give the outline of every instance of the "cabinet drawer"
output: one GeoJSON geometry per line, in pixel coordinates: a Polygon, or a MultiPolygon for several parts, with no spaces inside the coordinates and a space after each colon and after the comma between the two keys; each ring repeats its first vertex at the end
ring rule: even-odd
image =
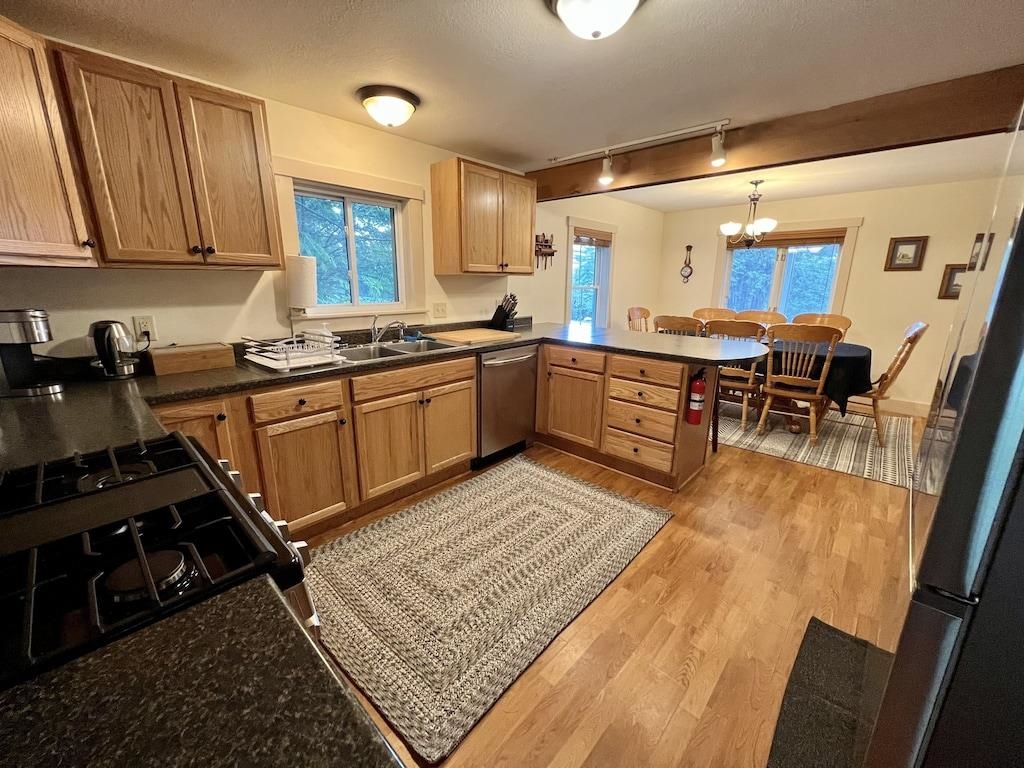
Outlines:
{"type": "Polygon", "coordinates": [[[673,453],[673,446],[643,437],[626,433],[613,428],[607,428],[604,435],[603,449],[605,453],[632,461],[665,472],[671,472],[673,453]]]}
{"type": "Polygon", "coordinates": [[[682,376],[683,366],[679,363],[619,355],[610,355],[610,372],[612,376],[674,387],[679,388],[682,376]]]}
{"type": "Polygon", "coordinates": [[[599,373],[603,373],[605,369],[605,354],[563,347],[549,346],[547,350],[549,364],[599,373]]]}
{"type": "Polygon", "coordinates": [[[352,394],[354,403],[423,388],[452,381],[474,377],[476,369],[476,357],[468,357],[453,361],[421,365],[412,365],[394,370],[352,378],[352,394]]]}
{"type": "Polygon", "coordinates": [[[674,412],[678,409],[680,390],[649,384],[615,378],[612,378],[609,384],[609,397],[620,400],[641,404],[674,412]]]}
{"type": "Polygon", "coordinates": [[[677,414],[617,400],[610,399],[607,404],[607,425],[617,429],[662,441],[670,444],[674,443],[677,414]]]}
{"type": "Polygon", "coordinates": [[[342,382],[337,380],[323,383],[293,387],[249,396],[249,403],[253,421],[257,424],[341,407],[343,402],[342,382]]]}

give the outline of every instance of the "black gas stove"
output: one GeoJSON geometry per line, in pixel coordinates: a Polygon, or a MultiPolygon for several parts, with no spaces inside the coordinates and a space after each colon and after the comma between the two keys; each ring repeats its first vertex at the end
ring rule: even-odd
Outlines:
{"type": "Polygon", "coordinates": [[[0,473],[0,689],[32,676],[260,574],[271,574],[283,591],[303,581],[300,553],[266,514],[252,504],[225,470],[182,434],[174,435],[0,473]]]}

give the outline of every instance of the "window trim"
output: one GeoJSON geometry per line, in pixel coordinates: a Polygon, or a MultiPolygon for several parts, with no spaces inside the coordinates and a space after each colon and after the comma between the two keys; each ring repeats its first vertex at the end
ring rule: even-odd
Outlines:
{"type": "Polygon", "coordinates": [[[607,247],[608,251],[607,263],[602,271],[603,285],[599,282],[597,291],[598,313],[594,323],[595,328],[610,328],[612,312],[612,287],[618,226],[591,220],[567,216],[566,220],[567,234],[566,283],[564,311],[564,321],[567,325],[571,323],[573,282],[572,277],[572,252],[577,230],[585,230],[589,233],[598,233],[610,235],[610,243],[607,247]]]}
{"type": "MultiPolygon", "coordinates": [[[[836,276],[828,313],[842,314],[849,282],[859,229],[863,224],[863,218],[850,218],[846,219],[781,223],[772,234],[807,232],[826,230],[846,230],[840,250],[836,276]]],[[[728,288],[728,276],[731,263],[730,246],[727,238],[719,233],[713,291],[712,296],[716,306],[723,306],[728,288]]]]}
{"type": "MultiPolygon", "coordinates": [[[[401,204],[401,223],[396,228],[396,238],[401,238],[397,247],[405,254],[404,264],[399,264],[405,290],[404,308],[384,309],[389,305],[319,305],[307,308],[285,308],[290,319],[370,318],[375,315],[390,316],[422,315],[426,313],[426,286],[424,268],[426,261],[424,204],[426,193],[423,187],[407,182],[364,174],[332,166],[322,165],[283,156],[274,156],[277,202],[286,254],[297,254],[299,238],[294,199],[295,186],[305,184],[349,191],[359,196],[383,197],[401,204]]],[[[287,280],[287,267],[284,276],[287,280]]]]}

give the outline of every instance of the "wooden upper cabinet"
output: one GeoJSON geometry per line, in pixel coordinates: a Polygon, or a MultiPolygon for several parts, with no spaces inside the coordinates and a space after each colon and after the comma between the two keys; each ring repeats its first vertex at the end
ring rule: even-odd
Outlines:
{"type": "Polygon", "coordinates": [[[95,266],[92,250],[85,243],[91,238],[87,232],[82,204],[75,184],[73,169],[42,40],[0,16],[0,120],[0,264],[95,266]]]}
{"type": "Polygon", "coordinates": [[[213,266],[267,269],[282,266],[282,246],[263,103],[255,99],[209,87],[140,66],[64,46],[57,46],[85,173],[85,185],[91,197],[100,231],[102,261],[113,266],[213,266]]]}
{"type": "Polygon", "coordinates": [[[501,172],[492,169],[468,163],[461,163],[461,214],[463,269],[469,272],[494,272],[499,270],[502,259],[501,206],[502,187],[501,172]]]}
{"type": "Polygon", "coordinates": [[[536,189],[534,182],[521,176],[454,157],[431,166],[431,196],[435,274],[443,275],[471,273],[508,273],[531,274],[534,270],[533,250],[536,189]]]}
{"type": "Polygon", "coordinates": [[[536,182],[531,179],[507,173],[502,175],[502,251],[505,264],[505,272],[519,274],[532,274],[534,270],[535,223],[536,207],[536,182]]]}
{"type": "Polygon", "coordinates": [[[283,249],[277,217],[273,175],[263,102],[240,95],[178,80],[176,86],[196,205],[207,264],[280,266],[283,249]]]}
{"type": "Polygon", "coordinates": [[[88,53],[61,51],[60,55],[82,154],[82,159],[102,237],[103,257],[106,262],[123,263],[203,264],[203,254],[172,79],[150,69],[88,53]]]}

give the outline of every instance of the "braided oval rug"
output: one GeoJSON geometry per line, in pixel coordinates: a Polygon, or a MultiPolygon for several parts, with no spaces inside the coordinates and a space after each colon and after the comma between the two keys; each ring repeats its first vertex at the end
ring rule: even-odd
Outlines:
{"type": "Polygon", "coordinates": [[[551,641],[628,565],[671,516],[667,510],[636,502],[519,456],[393,515],[366,526],[317,550],[305,576],[322,621],[322,643],[414,751],[431,763],[443,759],[551,641]]]}

